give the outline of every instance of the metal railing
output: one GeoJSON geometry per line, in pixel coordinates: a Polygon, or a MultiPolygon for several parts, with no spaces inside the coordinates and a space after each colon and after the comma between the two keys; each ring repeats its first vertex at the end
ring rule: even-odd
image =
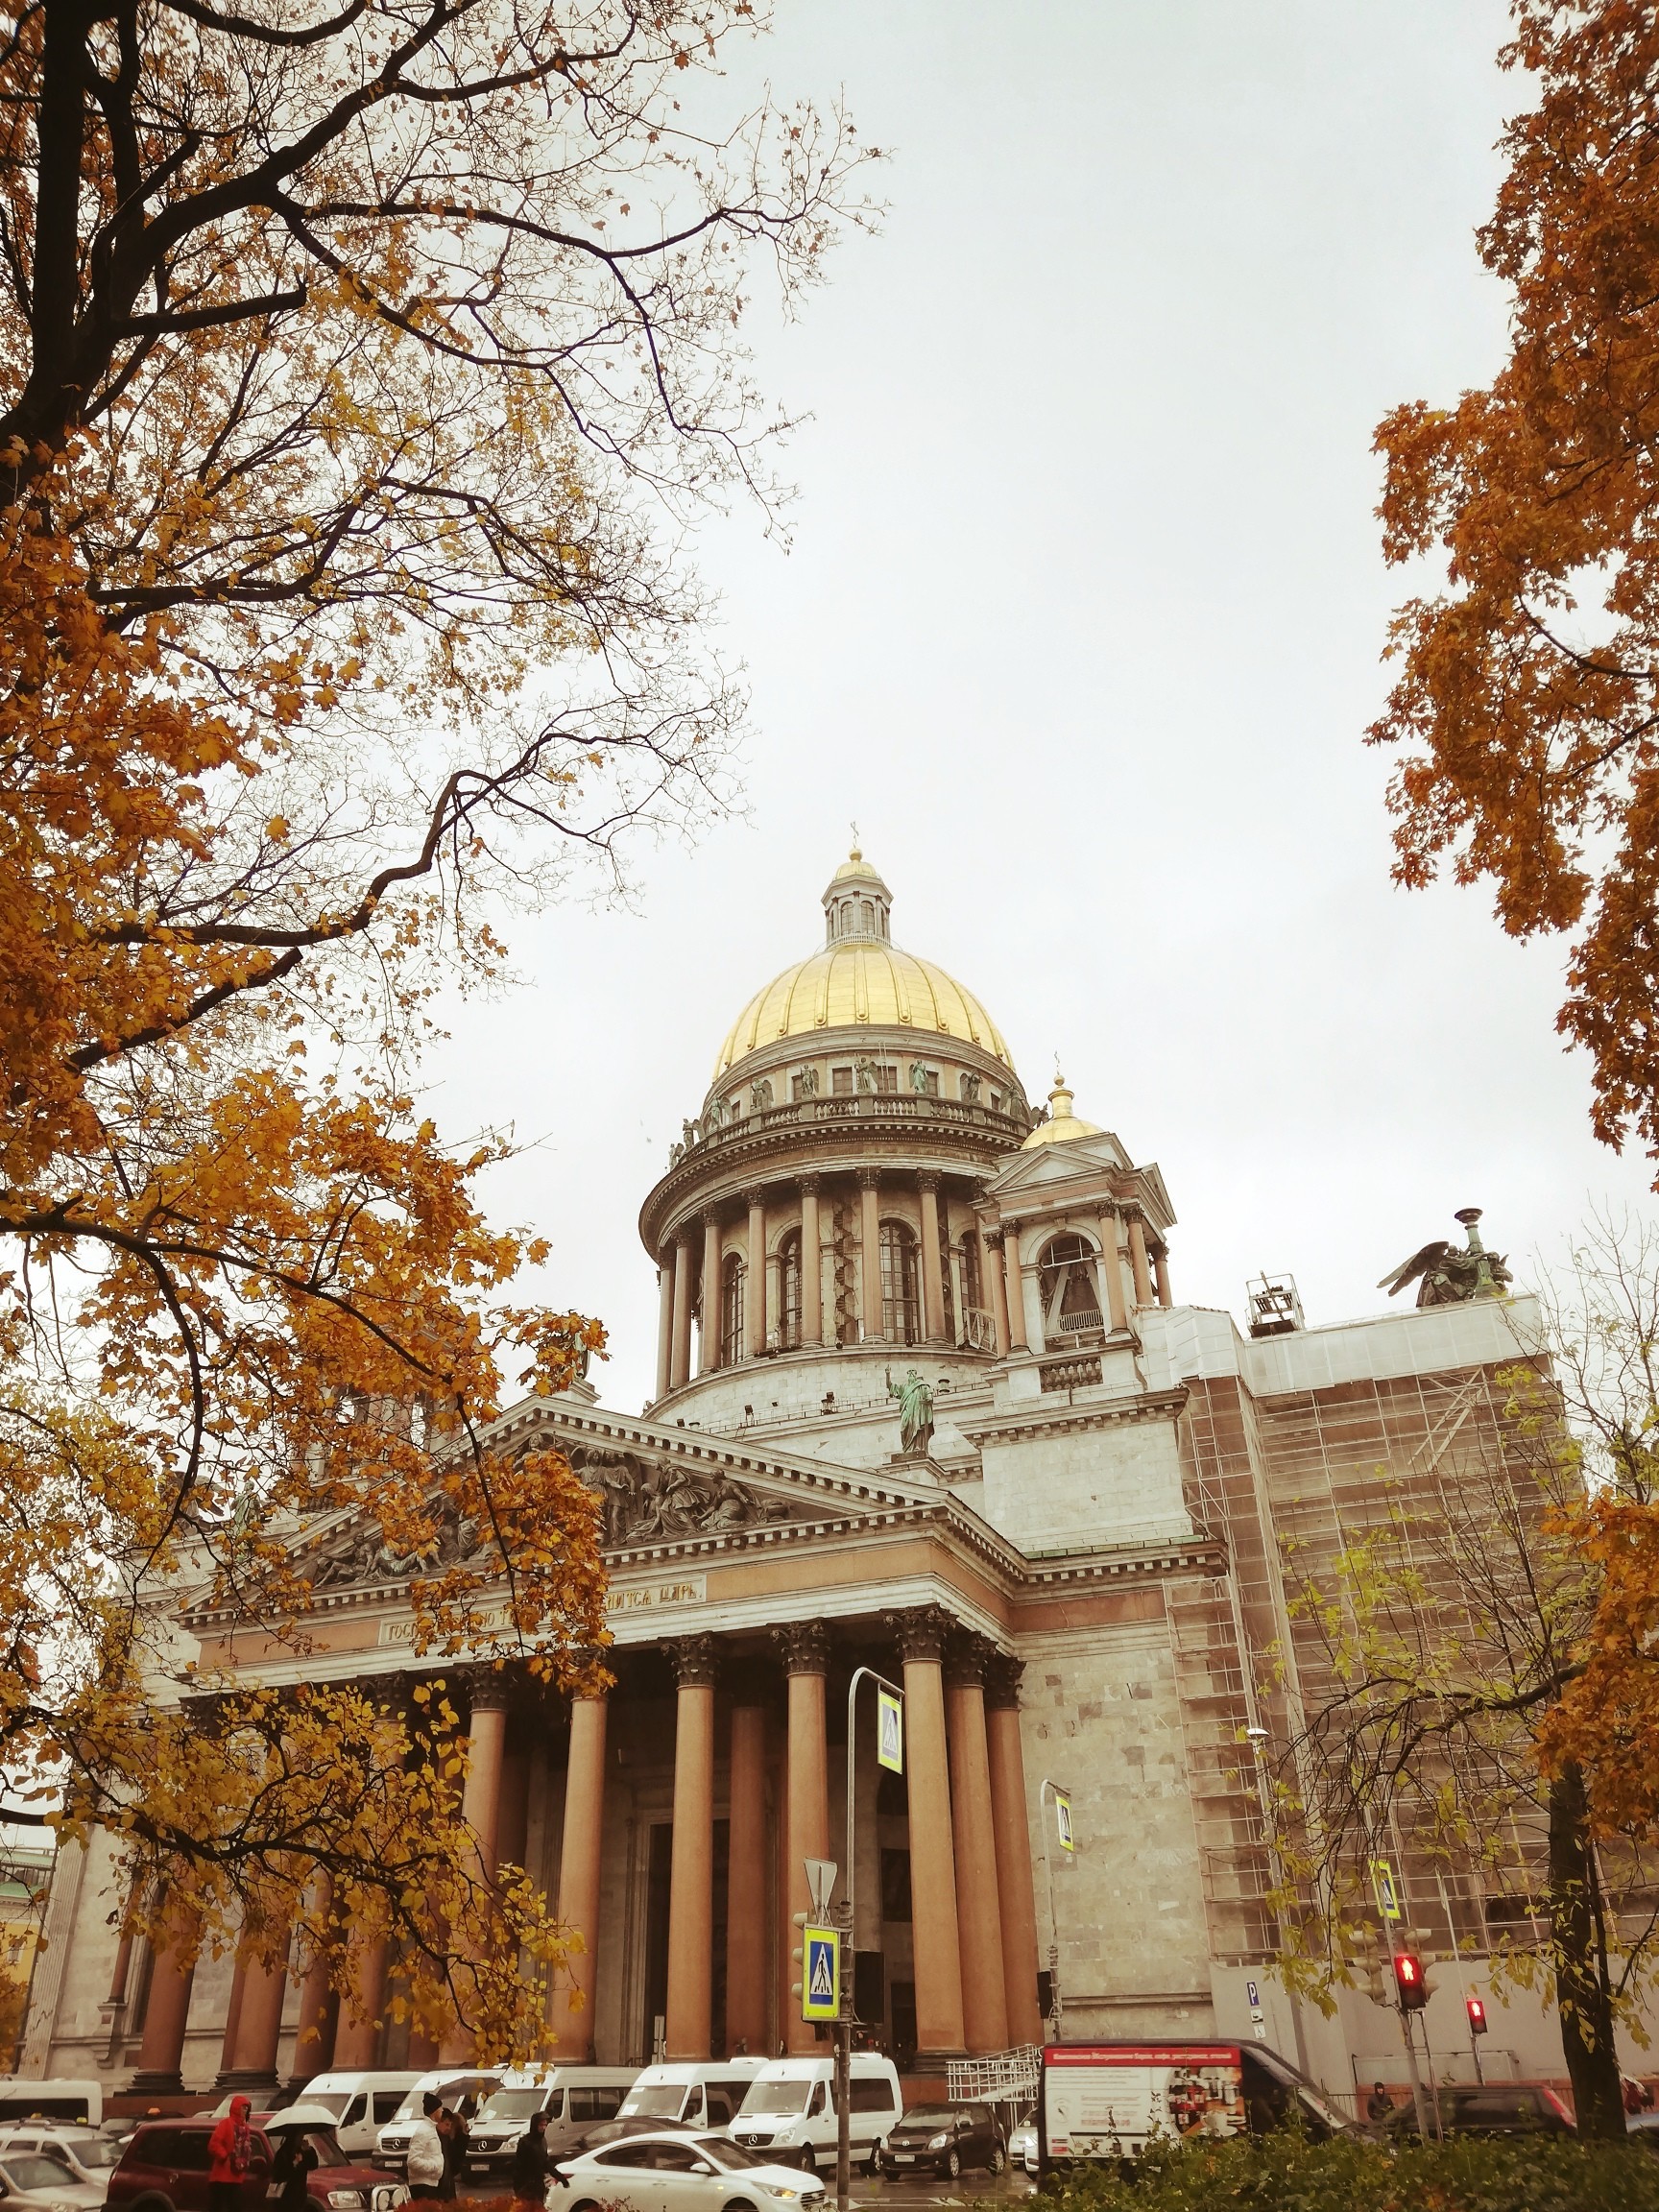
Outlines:
{"type": "Polygon", "coordinates": [[[950,2102],[991,2102],[1035,2099],[1040,2083],[1042,2047],[1036,2044],[1017,2047],[982,2057],[947,2061],[947,2095],[950,2102]]]}

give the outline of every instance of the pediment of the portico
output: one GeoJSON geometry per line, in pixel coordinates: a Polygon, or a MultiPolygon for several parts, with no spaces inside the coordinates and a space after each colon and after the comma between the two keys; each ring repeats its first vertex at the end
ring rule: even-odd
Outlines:
{"type": "MultiPolygon", "coordinates": [[[[600,1502],[603,1551],[612,1557],[725,1540],[739,1545],[756,1534],[811,1534],[813,1525],[842,1530],[863,1519],[881,1520],[943,1502],[940,1487],[925,1477],[912,1480],[812,1463],[764,1457],[706,1433],[667,1431],[561,1402],[537,1401],[503,1418],[488,1438],[493,1448],[517,1456],[532,1450],[558,1449],[600,1502]]],[[[397,1553],[373,1517],[345,1516],[319,1532],[308,1550],[307,1573],[313,1587],[332,1593],[407,1583],[411,1578],[478,1562],[488,1579],[489,1533],[452,1509],[441,1514],[433,1542],[421,1552],[397,1553]]]]}

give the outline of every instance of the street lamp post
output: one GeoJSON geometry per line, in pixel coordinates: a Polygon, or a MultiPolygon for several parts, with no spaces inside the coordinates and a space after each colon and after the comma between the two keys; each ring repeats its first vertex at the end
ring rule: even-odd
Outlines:
{"type": "MultiPolygon", "coordinates": [[[[1044,1852],[1050,1916],[1050,1940],[1049,1953],[1051,2018],[1055,2041],[1061,2041],[1063,2033],[1063,2014],[1056,1907],[1053,1875],[1053,1844],[1046,1819],[1044,1825],[1044,1852]]],[[[1056,1836],[1069,1831],[1070,1793],[1049,1778],[1045,1777],[1040,1788],[1040,1810],[1052,1796],[1056,1836]]]]}
{"type": "Polygon", "coordinates": [[[859,1685],[868,1678],[897,1702],[902,1715],[904,1691],[867,1666],[857,1667],[849,1684],[846,1762],[846,1826],[844,1899],[837,1924],[846,1933],[846,1959],[841,1980],[840,2016],[834,2024],[834,2093],[836,2111],[836,2212],[849,2212],[851,2176],[850,2158],[850,2064],[855,1957],[855,1707],[859,1685]]]}

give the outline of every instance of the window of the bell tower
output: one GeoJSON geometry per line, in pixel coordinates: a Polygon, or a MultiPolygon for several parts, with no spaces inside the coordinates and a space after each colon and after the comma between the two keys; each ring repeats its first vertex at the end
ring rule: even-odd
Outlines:
{"type": "Polygon", "coordinates": [[[885,1220],[880,1223],[880,1258],[883,1334],[887,1340],[910,1344],[920,1337],[920,1311],[917,1243],[913,1232],[902,1221],[885,1220]]]}
{"type": "Polygon", "coordinates": [[[1038,1266],[1046,1335],[1099,1331],[1103,1327],[1094,1271],[1093,1247],[1079,1235],[1068,1233],[1054,1237],[1043,1251],[1038,1266]]]}

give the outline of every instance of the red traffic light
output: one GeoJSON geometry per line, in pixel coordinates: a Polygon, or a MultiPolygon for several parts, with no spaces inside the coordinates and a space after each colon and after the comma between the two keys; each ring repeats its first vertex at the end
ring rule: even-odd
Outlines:
{"type": "Polygon", "coordinates": [[[1416,1955],[1406,1951],[1393,1956],[1393,1969],[1397,1986],[1399,2007],[1405,2011],[1420,2009],[1426,2006],[1427,1998],[1422,1963],[1416,1955]]]}
{"type": "Polygon", "coordinates": [[[1472,2036],[1485,2034],[1488,2026],[1484,2002],[1478,1997],[1470,1996],[1466,2000],[1469,2032],[1472,2036]]]}

